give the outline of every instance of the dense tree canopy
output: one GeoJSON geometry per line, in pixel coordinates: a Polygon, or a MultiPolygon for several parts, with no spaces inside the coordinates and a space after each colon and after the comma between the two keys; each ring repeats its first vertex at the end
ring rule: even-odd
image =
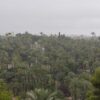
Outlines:
{"type": "Polygon", "coordinates": [[[100,100],[100,67],[98,68],[97,68],[92,78],[92,80],[91,80],[94,87],[91,93],[90,91],[88,95],[88,100],[100,100]]]}
{"type": "MultiPolygon", "coordinates": [[[[25,100],[26,97],[27,99],[27,92],[34,91],[35,91],[36,88],[41,90],[42,89],[47,90],[45,91],[50,91],[50,93],[54,93],[55,91],[59,91],[59,94],[63,96],[61,97],[68,98],[72,98],[72,100],[76,100],[81,99],[79,100],[84,100],[86,99],[87,91],[89,91],[92,87],[92,85],[90,81],[91,76],[94,72],[97,67],[100,66],[100,38],[95,36],[89,37],[81,37],[83,36],[77,37],[70,37],[63,35],[60,33],[57,35],[52,35],[48,36],[43,33],[40,35],[33,35],[27,32],[23,34],[19,33],[14,36],[10,33],[9,33],[4,36],[0,36],[0,78],[5,81],[8,87],[12,92],[14,97],[18,96],[20,100],[25,100]]],[[[6,95],[6,91],[5,93],[0,95],[6,95]]]]}

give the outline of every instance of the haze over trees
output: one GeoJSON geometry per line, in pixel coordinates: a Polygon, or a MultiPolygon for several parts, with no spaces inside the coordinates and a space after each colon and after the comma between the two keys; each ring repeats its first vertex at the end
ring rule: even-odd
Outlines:
{"type": "Polygon", "coordinates": [[[100,79],[100,70],[96,70],[96,73],[95,70],[96,68],[100,67],[100,37],[97,37],[93,32],[91,37],[70,37],[63,35],[60,33],[57,35],[52,35],[48,36],[43,33],[42,31],[40,35],[33,35],[27,32],[23,34],[19,33],[14,36],[13,37],[12,33],[8,33],[4,36],[0,36],[0,79],[3,81],[0,81],[0,96],[1,100],[11,100],[11,98],[16,98],[16,100],[70,100],[88,100],[86,99],[93,100],[100,100],[98,99],[91,99],[91,97],[95,97],[96,95],[99,99],[100,91],[99,92],[100,85],[99,87],[100,79]],[[90,91],[94,91],[92,93],[88,92],[90,91]],[[93,79],[91,76],[94,74],[93,79]],[[1,85],[4,84],[6,85],[1,85]]]}

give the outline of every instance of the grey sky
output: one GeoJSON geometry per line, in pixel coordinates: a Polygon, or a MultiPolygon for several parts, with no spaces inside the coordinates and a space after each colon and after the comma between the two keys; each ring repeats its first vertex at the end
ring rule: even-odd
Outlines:
{"type": "Polygon", "coordinates": [[[88,34],[93,31],[100,35],[100,0],[0,0],[0,33],[11,32],[23,32],[28,31],[33,33],[37,32],[36,33],[43,31],[44,32],[60,32],[58,31],[63,32],[67,34],[88,34]]]}

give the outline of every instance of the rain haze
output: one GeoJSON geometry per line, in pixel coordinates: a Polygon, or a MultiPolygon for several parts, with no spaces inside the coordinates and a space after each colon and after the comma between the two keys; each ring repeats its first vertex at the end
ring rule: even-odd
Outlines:
{"type": "Polygon", "coordinates": [[[91,33],[92,32],[96,32],[96,34],[100,35],[100,0],[0,0],[0,33],[3,34],[7,32],[14,32],[18,33],[19,32],[23,32],[28,31],[32,33],[36,33],[40,32],[51,33],[62,32],[66,34],[79,34],[87,35],[91,33]]]}

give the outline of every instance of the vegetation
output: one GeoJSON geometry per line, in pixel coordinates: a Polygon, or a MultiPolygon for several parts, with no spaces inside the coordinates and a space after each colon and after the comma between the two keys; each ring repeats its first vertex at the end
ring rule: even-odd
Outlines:
{"type": "Polygon", "coordinates": [[[59,97],[57,97],[57,92],[51,92],[47,90],[43,89],[36,89],[33,91],[27,92],[27,96],[26,100],[61,100],[61,98],[59,97]]]}
{"type": "Polygon", "coordinates": [[[11,100],[15,98],[19,100],[68,100],[70,97],[70,100],[86,100],[88,94],[88,96],[89,100],[100,100],[98,99],[90,99],[91,95],[95,97],[95,95],[99,97],[100,93],[99,91],[100,85],[99,81],[100,76],[100,72],[98,69],[95,73],[95,69],[99,66],[100,66],[100,37],[96,37],[95,33],[94,35],[93,33],[91,37],[86,37],[82,36],[78,37],[70,37],[63,35],[60,33],[57,35],[52,35],[48,36],[43,33],[42,31],[40,35],[33,35],[27,32],[23,33],[25,34],[18,33],[14,37],[12,33],[8,33],[4,36],[0,36],[0,78],[6,85],[4,86],[0,85],[0,100],[11,100]],[[94,75],[91,83],[91,77],[93,73],[94,75]],[[90,93],[87,91],[91,91],[91,88],[94,92],[90,93]],[[5,90],[5,87],[9,87],[7,88],[5,90]]]}
{"type": "Polygon", "coordinates": [[[11,100],[12,99],[12,95],[10,91],[8,90],[6,84],[2,81],[4,80],[0,80],[0,100],[11,100]]]}
{"type": "Polygon", "coordinates": [[[92,83],[94,87],[91,93],[90,91],[88,94],[88,100],[100,100],[100,68],[96,69],[96,70],[92,78],[92,83]]]}

